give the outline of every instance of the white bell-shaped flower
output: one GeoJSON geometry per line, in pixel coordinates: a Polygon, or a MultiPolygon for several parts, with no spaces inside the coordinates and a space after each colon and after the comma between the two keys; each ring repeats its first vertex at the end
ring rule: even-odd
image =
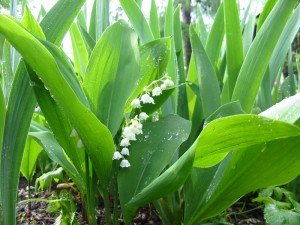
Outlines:
{"type": "Polygon", "coordinates": [[[173,87],[174,86],[174,82],[172,80],[168,79],[164,80],[164,85],[165,83],[166,87],[173,87]]]}
{"type": "Polygon", "coordinates": [[[120,152],[116,151],[115,151],[113,155],[113,160],[118,160],[122,158],[123,158],[123,157],[120,152]]]}
{"type": "Polygon", "coordinates": [[[161,87],[157,87],[153,89],[152,92],[152,96],[158,96],[162,94],[162,90],[161,87]]]}
{"type": "Polygon", "coordinates": [[[129,146],[130,144],[130,142],[128,138],[123,138],[121,141],[120,146],[125,147],[129,146]]]}
{"type": "Polygon", "coordinates": [[[120,164],[120,167],[124,168],[125,167],[130,167],[130,164],[128,160],[124,159],[123,159],[120,164]]]}
{"type": "Polygon", "coordinates": [[[129,156],[129,149],[125,147],[125,148],[122,149],[121,152],[122,155],[126,155],[129,156]]]}
{"type": "Polygon", "coordinates": [[[141,107],[140,102],[140,100],[136,98],[137,99],[132,100],[131,105],[133,108],[140,108],[141,107]]]}
{"type": "Polygon", "coordinates": [[[145,112],[141,112],[139,115],[139,119],[142,121],[147,119],[149,117],[145,112]]]}
{"type": "Polygon", "coordinates": [[[150,94],[145,94],[141,96],[141,100],[144,104],[147,103],[155,104],[154,101],[154,99],[153,98],[148,95],[150,94]]]}

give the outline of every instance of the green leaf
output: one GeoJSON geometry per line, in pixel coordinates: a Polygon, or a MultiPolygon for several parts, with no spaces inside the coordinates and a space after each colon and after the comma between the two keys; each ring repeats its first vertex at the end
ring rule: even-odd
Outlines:
{"type": "MultiPolygon", "coordinates": [[[[126,204],[141,191],[151,183],[154,179],[158,177],[164,168],[168,165],[176,151],[182,142],[187,139],[190,131],[190,122],[174,115],[170,115],[163,118],[157,122],[149,123],[145,123],[143,127],[143,135],[138,138],[130,147],[130,153],[129,160],[131,164],[131,167],[126,169],[120,169],[118,177],[118,185],[121,204],[124,211],[124,217],[128,224],[137,208],[137,206],[127,212],[125,203],[126,204]]],[[[153,200],[152,195],[147,197],[153,200]]]]}
{"type": "Polygon", "coordinates": [[[123,118],[123,111],[127,100],[132,93],[139,77],[139,56],[137,38],[132,29],[123,21],[119,21],[107,29],[97,44],[91,56],[86,72],[84,83],[84,88],[91,105],[91,109],[100,120],[103,123],[109,128],[113,136],[115,135],[118,130],[123,118]]]}
{"type": "Polygon", "coordinates": [[[257,95],[263,76],[266,70],[273,51],[279,38],[281,33],[284,28],[289,17],[292,13],[297,0],[292,0],[287,2],[282,0],[277,3],[272,11],[264,23],[254,40],[246,56],[238,77],[235,88],[233,93],[232,100],[240,100],[242,107],[247,114],[251,111],[257,95]]]}
{"type": "Polygon", "coordinates": [[[40,190],[44,190],[50,186],[53,180],[62,181],[63,181],[63,169],[64,168],[60,167],[56,169],[56,170],[45,173],[36,179],[35,183],[35,187],[36,191],[40,190]]]}
{"type": "Polygon", "coordinates": [[[288,225],[299,224],[300,222],[300,214],[291,210],[287,210],[278,208],[276,205],[272,204],[269,204],[265,207],[264,212],[264,217],[266,221],[266,224],[273,225],[279,225],[284,224],[288,225]]]}
{"type": "Polygon", "coordinates": [[[1,80],[4,97],[6,103],[8,103],[9,97],[11,90],[14,77],[14,75],[12,65],[11,46],[9,42],[6,40],[4,41],[3,52],[2,73],[2,78],[1,80]]]}
{"type": "MultiPolygon", "coordinates": [[[[210,32],[206,43],[206,47],[205,48],[208,56],[215,70],[216,70],[217,67],[221,49],[224,37],[225,32],[224,17],[223,3],[222,3],[219,8],[216,14],[216,16],[210,32]]],[[[205,43],[202,44],[205,45],[205,43]]]]}
{"type": "Polygon", "coordinates": [[[297,94],[293,96],[288,98],[287,98],[276,104],[258,115],[274,119],[279,120],[290,123],[295,123],[300,117],[300,109],[299,111],[300,105],[300,94],[297,94]]]}
{"type": "MultiPolygon", "coordinates": [[[[142,108],[141,108],[142,111],[147,113],[149,115],[153,113],[159,109],[166,101],[171,95],[173,93],[174,89],[175,88],[173,88],[169,89],[163,90],[162,94],[158,96],[152,96],[152,97],[154,100],[155,104],[146,103],[146,104],[141,103],[142,108]]],[[[136,110],[136,112],[139,112],[141,110],[139,109],[136,110]]]]}
{"type": "Polygon", "coordinates": [[[34,171],[36,166],[36,162],[39,155],[43,148],[32,138],[30,137],[28,137],[26,142],[25,149],[23,155],[21,166],[21,172],[23,175],[27,180],[27,181],[31,181],[32,177],[34,171]]]}
{"type": "Polygon", "coordinates": [[[68,117],[81,138],[92,161],[96,172],[103,186],[106,186],[110,175],[111,167],[111,161],[114,150],[114,144],[110,132],[96,117],[91,111],[82,104],[61,74],[53,56],[50,53],[42,44],[15,21],[8,16],[0,15],[0,30],[12,44],[22,55],[29,65],[35,70],[51,93],[53,95],[54,99],[68,117]],[[34,49],[34,51],[29,51],[29,49],[34,49]],[[6,27],[2,25],[6,23],[6,27]],[[39,51],[39,55],[35,53],[39,51]],[[90,132],[92,130],[95,132],[90,132]]]}
{"type": "Polygon", "coordinates": [[[300,5],[298,5],[293,14],[289,19],[278,41],[278,43],[275,48],[271,60],[270,58],[269,68],[270,78],[271,76],[270,86],[273,87],[273,85],[276,79],[278,73],[283,64],[288,51],[295,37],[299,30],[300,24],[300,16],[299,18],[300,10],[300,5]]]}
{"type": "Polygon", "coordinates": [[[155,39],[161,38],[160,37],[160,28],[159,23],[158,10],[156,5],[155,0],[153,0],[151,1],[150,16],[149,25],[151,29],[153,35],[155,39]]]}
{"type": "Polygon", "coordinates": [[[178,72],[178,84],[181,86],[178,86],[178,90],[177,95],[178,93],[176,114],[184,118],[188,118],[188,107],[186,89],[186,85],[184,85],[186,81],[185,67],[184,62],[184,51],[182,41],[183,43],[182,29],[181,25],[180,16],[181,9],[182,8],[178,7],[175,9],[174,16],[174,41],[175,45],[176,57],[178,72]]]}
{"type": "Polygon", "coordinates": [[[235,0],[224,0],[224,13],[225,23],[226,45],[226,53],[227,71],[228,75],[229,95],[230,99],[235,86],[235,85],[241,66],[243,62],[243,43],[242,34],[239,16],[238,8],[237,4],[235,0]]]}
{"type": "Polygon", "coordinates": [[[128,100],[125,108],[124,113],[130,112],[132,108],[130,105],[133,99],[138,97],[143,91],[145,87],[149,85],[152,81],[158,79],[164,72],[166,68],[170,56],[171,38],[162,38],[146,44],[140,47],[141,68],[140,69],[141,78],[138,80],[138,84],[136,88],[131,96],[128,100]]]}
{"type": "MultiPolygon", "coordinates": [[[[64,170],[68,175],[75,182],[79,189],[84,193],[86,189],[83,177],[82,176],[73,165],[66,156],[62,148],[57,142],[53,135],[49,130],[42,126],[32,121],[31,126],[31,132],[29,132],[29,136],[36,139],[43,147],[44,149],[47,153],[50,159],[59,164],[64,170]]],[[[73,149],[73,154],[75,154],[74,150],[77,151],[82,151],[82,149],[73,149]]],[[[83,163],[82,160],[81,163],[83,163]]]]}
{"type": "Polygon", "coordinates": [[[236,151],[250,146],[268,142],[276,139],[280,139],[300,135],[300,129],[293,125],[280,121],[278,121],[254,115],[235,115],[237,116],[232,116],[215,120],[208,124],[203,130],[199,136],[195,156],[194,166],[199,167],[209,167],[214,165],[221,161],[230,151],[236,151]]]}
{"type": "Polygon", "coordinates": [[[216,119],[224,117],[233,115],[242,114],[244,113],[239,102],[237,101],[235,102],[231,102],[223,105],[219,108],[205,120],[204,125],[205,126],[212,121],[216,119]]]}
{"type": "MultiPolygon", "coordinates": [[[[300,172],[300,156],[299,145],[300,143],[299,136],[271,141],[244,148],[239,151],[235,151],[230,157],[226,157],[218,167],[215,167],[212,174],[206,176],[200,175],[198,179],[205,177],[213,177],[212,181],[202,180],[201,186],[206,186],[205,190],[196,186],[194,187],[197,194],[201,198],[193,199],[197,208],[191,208],[189,212],[193,214],[187,224],[198,224],[199,220],[212,217],[220,213],[227,208],[245,194],[267,186],[281,185],[289,182],[297,177],[300,172]]],[[[200,169],[200,171],[206,171],[214,168],[200,169]]]]}
{"type": "MultiPolygon", "coordinates": [[[[24,63],[20,63],[15,76],[12,89],[15,90],[11,93],[7,109],[5,131],[3,142],[3,151],[1,157],[2,162],[0,172],[0,189],[2,197],[3,215],[3,224],[8,224],[12,225],[16,223],[15,218],[16,201],[20,167],[23,151],[28,131],[34,108],[36,104],[32,90],[29,84],[29,79],[26,73],[24,63]]],[[[43,20],[41,26],[43,29],[48,40],[55,42],[59,44],[64,36],[70,25],[73,21],[75,16],[80,9],[84,2],[80,0],[72,0],[67,1],[59,1],[49,12],[43,20]]]]}
{"type": "Polygon", "coordinates": [[[47,39],[57,45],[61,45],[60,44],[65,35],[65,33],[69,28],[73,22],[76,16],[85,2],[85,0],[61,0],[56,3],[46,15],[40,24],[43,29],[44,32],[47,39]]]}
{"type": "Polygon", "coordinates": [[[34,18],[27,6],[25,7],[25,11],[21,22],[26,28],[29,32],[33,33],[38,37],[42,39],[46,39],[45,35],[42,29],[35,19],[34,18]]]}
{"type": "Polygon", "coordinates": [[[95,44],[96,44],[95,41],[85,29],[81,26],[79,26],[80,31],[85,43],[87,50],[88,48],[88,53],[90,54],[94,48],[95,44]]]}
{"type": "MultiPolygon", "coordinates": [[[[3,139],[5,124],[6,110],[6,106],[4,97],[3,92],[1,87],[0,90],[0,155],[1,155],[3,143],[3,139]]],[[[1,164],[1,159],[0,161],[0,166],[1,164]]]]}
{"type": "Polygon", "coordinates": [[[194,54],[197,71],[198,75],[199,85],[202,102],[203,109],[204,113],[204,117],[206,118],[214,112],[221,105],[220,96],[220,92],[217,78],[212,64],[198,36],[192,26],[190,28],[190,34],[192,49],[194,54]]]}
{"type": "Polygon", "coordinates": [[[70,35],[72,43],[73,52],[74,56],[74,64],[75,68],[81,79],[82,80],[85,73],[86,68],[88,63],[89,57],[88,51],[85,45],[85,42],[78,27],[76,23],[73,23],[73,24],[70,29],[70,35]]]}
{"type": "Polygon", "coordinates": [[[133,27],[136,32],[141,40],[141,43],[144,44],[146,43],[154,40],[154,38],[150,28],[141,10],[137,4],[135,0],[120,0],[121,5],[133,27]]]}

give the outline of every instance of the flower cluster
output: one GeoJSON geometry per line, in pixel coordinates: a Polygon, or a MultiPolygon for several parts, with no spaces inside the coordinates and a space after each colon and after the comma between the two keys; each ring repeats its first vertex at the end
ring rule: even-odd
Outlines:
{"type": "Polygon", "coordinates": [[[122,138],[120,142],[121,151],[115,151],[113,155],[113,160],[122,160],[119,166],[123,168],[126,167],[130,167],[130,162],[124,157],[129,156],[129,147],[131,142],[136,140],[137,135],[143,134],[142,128],[143,126],[142,122],[148,119],[149,117],[146,112],[142,112],[141,107],[142,109],[142,104],[155,104],[153,96],[158,96],[162,94],[162,91],[174,86],[174,82],[167,77],[162,78],[154,81],[146,87],[144,89],[144,93],[138,98],[132,99],[131,106],[135,109],[140,109],[139,114],[129,121],[123,129],[122,132],[122,138]],[[159,81],[161,84],[158,86],[159,81]]]}

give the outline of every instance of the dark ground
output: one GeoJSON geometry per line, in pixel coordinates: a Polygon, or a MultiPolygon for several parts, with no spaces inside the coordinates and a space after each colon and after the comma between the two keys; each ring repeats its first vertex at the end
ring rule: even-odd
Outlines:
{"type": "MultiPolygon", "coordinates": [[[[221,215],[206,222],[206,224],[213,225],[231,224],[244,225],[263,225],[264,223],[262,208],[251,202],[252,198],[256,197],[255,194],[251,194],[241,199],[234,205],[221,215]]],[[[29,214],[28,204],[17,205],[17,224],[20,225],[32,225],[30,224],[43,225],[54,224],[57,214],[46,213],[46,210],[48,203],[44,202],[31,202],[31,210],[29,214]]],[[[149,205],[149,206],[141,208],[136,214],[131,225],[164,225],[153,206],[149,205]]],[[[27,181],[22,178],[20,180],[18,197],[20,201],[27,199],[28,194],[27,187],[27,181]]],[[[78,209],[76,216],[80,225],[84,225],[87,224],[82,218],[80,197],[79,199],[75,194],[73,199],[78,209]]],[[[105,224],[104,214],[104,210],[100,201],[97,211],[98,224],[105,224]]],[[[33,189],[31,198],[41,198],[50,199],[51,193],[47,191],[36,194],[33,189]]],[[[119,222],[120,225],[124,225],[123,221],[120,217],[119,222]]]]}

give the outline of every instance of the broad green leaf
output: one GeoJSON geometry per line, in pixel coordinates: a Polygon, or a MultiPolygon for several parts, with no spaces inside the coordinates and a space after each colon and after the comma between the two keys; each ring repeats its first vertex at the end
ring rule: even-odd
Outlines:
{"type": "Polygon", "coordinates": [[[192,49],[194,54],[197,71],[200,91],[202,102],[203,109],[204,113],[204,117],[206,118],[216,110],[221,105],[220,98],[220,92],[217,78],[212,64],[198,36],[192,26],[190,28],[190,34],[192,49]]]}
{"type": "Polygon", "coordinates": [[[141,10],[135,1],[136,0],[120,0],[121,5],[133,27],[141,40],[141,43],[144,44],[146,43],[154,40],[154,38],[150,28],[141,10]]]}
{"type": "Polygon", "coordinates": [[[236,1],[237,0],[224,0],[224,17],[225,23],[226,45],[226,56],[228,80],[229,94],[229,98],[231,98],[240,69],[243,62],[243,43],[241,27],[239,17],[238,7],[236,1]]]}
{"type": "Polygon", "coordinates": [[[7,102],[8,104],[9,97],[11,90],[14,77],[14,75],[12,65],[12,61],[13,59],[11,53],[11,47],[10,43],[6,40],[4,41],[3,52],[2,73],[1,75],[2,77],[1,84],[6,104],[7,102]]]}
{"type": "Polygon", "coordinates": [[[242,106],[246,113],[250,112],[252,108],[254,103],[264,74],[267,68],[270,59],[274,49],[290,15],[292,14],[294,7],[298,0],[292,0],[287,2],[283,0],[280,0],[275,6],[258,33],[251,46],[246,56],[238,77],[235,88],[233,93],[232,100],[239,100],[242,106]]]}
{"type": "MultiPolygon", "coordinates": [[[[2,198],[3,214],[3,224],[7,224],[12,225],[16,223],[15,218],[15,210],[17,191],[22,154],[25,144],[27,134],[32,116],[33,110],[36,104],[32,90],[32,89],[29,85],[29,81],[24,64],[22,62],[17,70],[13,84],[13,89],[15,90],[11,95],[8,103],[5,130],[5,135],[3,141],[3,151],[1,157],[1,161],[6,162],[1,165],[0,173],[1,195],[5,197],[2,198]],[[7,180],[8,176],[10,179],[7,180]]],[[[64,36],[70,25],[73,21],[75,16],[80,9],[84,2],[80,0],[61,1],[56,4],[54,8],[50,10],[43,20],[41,25],[48,40],[55,42],[59,44],[64,36]]]]}
{"type": "Polygon", "coordinates": [[[154,80],[158,79],[164,72],[166,68],[170,56],[171,38],[162,38],[146,44],[140,47],[140,55],[141,61],[140,59],[141,66],[140,71],[141,77],[138,81],[137,87],[136,88],[131,96],[128,100],[124,112],[126,113],[130,112],[132,108],[130,104],[134,98],[136,98],[143,92],[144,88],[150,84],[154,80]]]}
{"type": "MultiPolygon", "coordinates": [[[[300,141],[299,136],[276,140],[265,143],[259,144],[242,149],[233,153],[230,158],[225,159],[211,176],[215,178],[211,181],[205,191],[206,192],[200,191],[199,187],[194,187],[198,189],[197,194],[201,196],[201,199],[196,199],[200,204],[197,205],[197,211],[194,207],[192,219],[187,224],[198,224],[200,219],[202,220],[206,218],[212,217],[220,213],[227,208],[245,194],[258,189],[269,186],[281,185],[289,182],[297,177],[300,173],[300,151],[299,147],[300,141]]],[[[204,180],[202,184],[203,186],[206,182],[204,180]]]]}
{"type": "Polygon", "coordinates": [[[139,67],[139,56],[137,38],[132,29],[123,21],[119,21],[107,29],[95,47],[92,54],[86,71],[84,83],[84,88],[90,103],[92,110],[102,123],[104,123],[110,130],[113,136],[116,134],[123,119],[123,111],[127,100],[131,95],[135,87],[140,76],[139,67]]]}
{"type": "Polygon", "coordinates": [[[180,188],[187,178],[191,171],[194,157],[195,146],[192,146],[189,150],[184,153],[174,164],[165,171],[157,178],[154,180],[147,186],[143,189],[124,206],[127,208],[128,212],[132,211],[132,214],[136,209],[136,208],[163,197],[166,197],[180,188]]]}
{"type": "Polygon", "coordinates": [[[244,113],[239,102],[237,101],[235,102],[231,102],[223,105],[219,108],[205,120],[204,125],[205,126],[212,121],[216,119],[233,115],[242,114],[244,113]]]}
{"type": "MultiPolygon", "coordinates": [[[[190,123],[186,120],[174,115],[169,115],[156,122],[150,123],[145,123],[143,127],[143,136],[138,137],[137,141],[133,142],[130,147],[130,153],[129,160],[131,164],[131,167],[124,169],[120,169],[118,177],[118,189],[119,189],[121,205],[123,209],[124,217],[127,223],[130,221],[137,207],[128,211],[126,208],[126,204],[141,191],[151,183],[155,179],[156,179],[171,160],[175,152],[183,141],[187,139],[190,131],[190,123]]],[[[147,197],[151,199],[151,196],[147,197]]]]}
{"type": "Polygon", "coordinates": [[[214,165],[221,161],[230,151],[236,151],[250,146],[268,142],[276,139],[280,139],[300,135],[300,129],[293,125],[280,121],[278,121],[255,115],[236,115],[233,116],[217,119],[208,124],[203,130],[199,136],[195,156],[194,166],[199,167],[209,167],[214,165]]]}
{"type": "MultiPolygon", "coordinates": [[[[77,97],[81,102],[83,104],[87,107],[89,107],[89,102],[88,102],[80,83],[79,82],[76,76],[76,73],[71,63],[65,53],[59,48],[50,42],[40,40],[43,45],[44,45],[54,58],[57,65],[63,77],[68,84],[72,89],[76,95],[77,97]]],[[[31,82],[31,86],[35,86],[35,82],[31,82]]]]}
{"type": "Polygon", "coordinates": [[[86,68],[88,63],[89,57],[88,51],[85,45],[85,42],[78,27],[76,23],[73,23],[73,24],[70,29],[70,35],[72,43],[73,52],[74,56],[74,65],[77,72],[82,81],[83,81],[83,77],[85,73],[86,68]]]}
{"type": "Polygon", "coordinates": [[[0,15],[0,30],[17,50],[19,51],[30,66],[35,70],[49,90],[57,104],[61,106],[64,112],[70,120],[76,130],[81,138],[92,161],[96,172],[103,186],[107,185],[111,169],[111,161],[114,148],[112,137],[109,131],[96,117],[91,111],[82,104],[63,77],[53,57],[47,49],[42,44],[15,21],[8,16],[0,15]],[[6,27],[2,25],[6,23],[6,27]],[[35,49],[31,51],[27,49],[35,49]],[[37,51],[40,54],[36,54],[37,51]],[[90,132],[92,130],[95,132],[90,132]]]}
{"type": "Polygon", "coordinates": [[[151,29],[153,35],[155,39],[161,38],[160,37],[160,28],[159,23],[158,10],[156,5],[155,0],[153,0],[151,1],[150,16],[149,25],[151,29]]]}
{"type": "Polygon", "coordinates": [[[288,98],[287,98],[276,104],[258,115],[274,119],[279,120],[290,123],[295,123],[300,117],[300,94],[297,94],[293,96],[288,98]]]}
{"type": "Polygon", "coordinates": [[[26,142],[24,151],[20,170],[23,175],[27,180],[27,181],[31,181],[33,174],[34,171],[36,166],[36,162],[39,155],[43,148],[42,147],[42,146],[37,143],[33,138],[29,137],[27,137],[27,141],[26,142]]]}

